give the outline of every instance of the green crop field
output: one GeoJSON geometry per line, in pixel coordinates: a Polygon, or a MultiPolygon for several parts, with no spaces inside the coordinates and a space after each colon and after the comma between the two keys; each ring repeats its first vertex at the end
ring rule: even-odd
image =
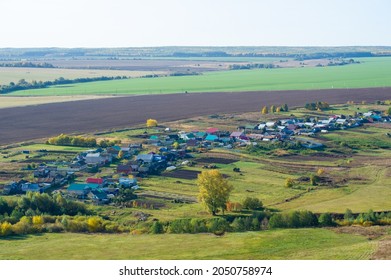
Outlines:
{"type": "Polygon", "coordinates": [[[106,81],[59,86],[43,89],[20,91],[14,93],[11,95],[71,95],[94,94],[152,94],[190,92],[237,91],[270,90],[320,89],[343,88],[391,87],[391,58],[367,58],[360,60],[361,64],[353,64],[342,66],[268,69],[232,71],[210,72],[194,76],[169,77],[151,78],[143,78],[127,80],[106,81]]]}
{"type": "Polygon", "coordinates": [[[222,237],[217,237],[210,234],[183,234],[147,235],[135,236],[127,234],[113,235],[67,234],[49,234],[24,236],[4,239],[0,239],[0,259],[43,259],[47,260],[54,259],[71,259],[75,260],[96,259],[112,260],[117,259],[170,259],[277,259],[287,260],[292,259],[341,259],[346,260],[369,259],[376,249],[377,241],[368,241],[367,237],[344,234],[338,234],[326,229],[299,229],[295,230],[277,230],[261,232],[229,233],[222,237]]]}

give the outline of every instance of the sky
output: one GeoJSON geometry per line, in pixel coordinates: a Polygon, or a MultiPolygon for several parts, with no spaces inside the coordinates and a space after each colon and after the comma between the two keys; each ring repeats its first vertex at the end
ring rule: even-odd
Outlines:
{"type": "Polygon", "coordinates": [[[137,47],[160,46],[391,46],[391,1],[387,0],[176,0],[0,0],[0,47],[137,47]]]}

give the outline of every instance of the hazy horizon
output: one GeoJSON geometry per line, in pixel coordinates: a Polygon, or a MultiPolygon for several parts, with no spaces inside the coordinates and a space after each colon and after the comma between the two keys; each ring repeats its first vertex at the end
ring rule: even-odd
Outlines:
{"type": "Polygon", "coordinates": [[[70,48],[108,48],[186,46],[245,46],[328,47],[351,46],[391,46],[391,18],[388,14],[391,9],[391,2],[386,0],[365,1],[361,0],[352,1],[324,0],[315,1],[305,0],[290,1],[286,0],[195,0],[182,1],[178,0],[132,0],[98,0],[94,1],[84,0],[2,0],[0,4],[2,15],[0,19],[0,48],[34,48],[47,47],[70,48]]]}

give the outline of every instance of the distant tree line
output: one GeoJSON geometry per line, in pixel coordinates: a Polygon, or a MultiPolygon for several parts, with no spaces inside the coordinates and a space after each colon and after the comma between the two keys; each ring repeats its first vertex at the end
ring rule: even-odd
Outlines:
{"type": "Polygon", "coordinates": [[[169,76],[188,76],[201,75],[201,73],[195,72],[173,72],[175,73],[170,73],[169,76]]]}
{"type": "Polygon", "coordinates": [[[326,52],[324,53],[320,53],[304,54],[288,55],[288,57],[293,56],[297,60],[301,61],[302,60],[318,59],[331,58],[339,58],[360,57],[371,57],[378,56],[370,52],[336,52],[330,53],[326,52]]]}
{"type": "Polygon", "coordinates": [[[229,53],[222,51],[208,51],[206,52],[173,52],[171,57],[286,57],[293,58],[300,61],[303,60],[317,59],[332,58],[338,58],[361,57],[365,57],[386,56],[390,54],[385,53],[377,54],[370,52],[319,52],[306,54],[302,53],[259,53],[255,52],[243,53],[229,53]]]}
{"type": "Polygon", "coordinates": [[[55,66],[49,63],[43,62],[39,63],[27,62],[10,62],[8,63],[0,63],[0,67],[18,67],[37,68],[55,68],[55,66]]]}
{"type": "Polygon", "coordinates": [[[99,81],[103,81],[123,79],[127,79],[130,77],[125,76],[121,76],[111,77],[104,76],[100,77],[82,78],[70,79],[66,79],[62,77],[58,78],[53,81],[35,81],[29,82],[24,79],[19,80],[17,83],[11,82],[7,85],[0,85],[0,94],[4,94],[17,91],[44,88],[46,88],[50,86],[59,85],[79,83],[83,83],[99,81]]]}
{"type": "Polygon", "coordinates": [[[280,67],[273,64],[260,64],[256,63],[254,64],[234,64],[229,66],[229,69],[232,70],[240,70],[257,69],[267,69],[276,68],[280,67]]]}

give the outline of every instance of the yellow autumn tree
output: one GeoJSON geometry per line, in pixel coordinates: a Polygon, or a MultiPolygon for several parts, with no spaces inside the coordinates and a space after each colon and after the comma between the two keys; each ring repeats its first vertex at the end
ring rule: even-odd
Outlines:
{"type": "Polygon", "coordinates": [[[276,106],[274,105],[273,104],[270,108],[270,112],[272,113],[276,112],[276,106]]]}
{"type": "Polygon", "coordinates": [[[156,127],[158,124],[157,120],[153,119],[148,119],[146,123],[146,126],[149,127],[156,127]]]}
{"type": "Polygon", "coordinates": [[[41,216],[33,216],[32,219],[32,224],[36,226],[39,226],[43,224],[44,222],[44,218],[41,216]]]}
{"type": "Polygon", "coordinates": [[[207,170],[198,175],[197,184],[199,188],[199,193],[198,198],[201,203],[215,216],[219,209],[223,210],[222,211],[226,210],[226,206],[229,199],[230,194],[233,190],[233,186],[228,182],[218,170],[207,170]]]}
{"type": "Polygon", "coordinates": [[[102,219],[99,217],[89,217],[87,221],[88,231],[91,232],[97,232],[101,231],[103,227],[102,224],[102,219]]]}
{"type": "Polygon", "coordinates": [[[6,236],[11,234],[12,232],[12,226],[9,222],[5,221],[5,222],[0,224],[0,236],[6,236]]]}
{"type": "Polygon", "coordinates": [[[285,187],[288,188],[292,188],[294,185],[294,179],[292,178],[287,178],[285,181],[285,187]]]}
{"type": "Polygon", "coordinates": [[[264,114],[262,115],[268,114],[268,110],[267,106],[264,106],[262,109],[261,113],[264,114]]]}

